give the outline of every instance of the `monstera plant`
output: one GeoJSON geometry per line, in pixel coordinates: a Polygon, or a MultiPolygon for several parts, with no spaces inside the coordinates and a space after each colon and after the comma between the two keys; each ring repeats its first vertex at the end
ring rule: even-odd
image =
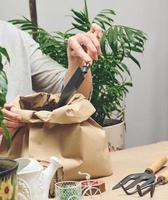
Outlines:
{"type": "Polygon", "coordinates": [[[129,91],[129,89],[132,85],[132,80],[130,70],[130,65],[136,64],[140,69],[140,64],[136,58],[136,53],[142,53],[144,49],[144,43],[146,39],[146,35],[140,30],[133,28],[121,25],[116,25],[113,21],[115,14],[114,10],[109,9],[105,9],[100,12],[92,19],[90,19],[88,10],[86,0],[84,2],[85,5],[83,11],[77,11],[73,9],[71,10],[73,21],[72,26],[65,32],[59,32],[49,33],[45,30],[37,26],[27,19],[12,20],[12,24],[17,24],[22,30],[27,31],[35,36],[36,41],[39,43],[41,50],[66,68],[68,66],[67,55],[67,41],[69,37],[80,31],[88,32],[92,23],[96,23],[100,25],[104,31],[103,37],[101,41],[101,47],[102,53],[98,60],[93,62],[92,66],[93,78],[93,92],[91,100],[96,109],[96,111],[93,117],[99,124],[104,125],[105,119],[110,118],[113,116],[120,120],[124,120],[124,102],[126,95],[129,91]],[[131,60],[133,64],[127,64],[126,60],[131,60]]]}
{"type": "Polygon", "coordinates": [[[7,87],[7,79],[4,69],[3,70],[4,65],[6,62],[7,61],[9,62],[10,60],[7,52],[5,48],[1,47],[0,48],[0,127],[5,131],[3,131],[7,141],[8,146],[10,145],[11,141],[9,130],[8,130],[3,122],[3,116],[2,109],[6,101],[7,87]]]}

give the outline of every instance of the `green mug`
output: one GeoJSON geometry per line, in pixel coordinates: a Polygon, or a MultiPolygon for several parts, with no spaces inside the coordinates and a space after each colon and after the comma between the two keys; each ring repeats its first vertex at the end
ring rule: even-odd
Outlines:
{"type": "Polygon", "coordinates": [[[6,158],[0,158],[0,200],[17,200],[17,176],[16,171],[17,173],[18,163],[16,161],[6,158]]]}

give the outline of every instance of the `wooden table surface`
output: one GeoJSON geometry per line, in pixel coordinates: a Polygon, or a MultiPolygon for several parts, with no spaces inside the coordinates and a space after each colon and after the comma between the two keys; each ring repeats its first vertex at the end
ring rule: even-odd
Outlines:
{"type": "MultiPolygon", "coordinates": [[[[132,148],[129,148],[121,151],[113,152],[111,154],[112,163],[113,167],[113,175],[109,177],[103,178],[106,184],[106,192],[98,196],[95,196],[91,199],[102,200],[147,200],[151,199],[149,194],[145,195],[144,197],[140,197],[137,193],[133,195],[127,195],[120,189],[116,190],[112,190],[112,187],[124,177],[132,173],[143,172],[146,168],[150,166],[153,161],[157,159],[161,156],[168,156],[168,141],[164,141],[164,142],[157,143],[149,145],[132,148]]],[[[151,200],[168,200],[168,184],[164,185],[159,185],[155,190],[154,196],[151,200]]],[[[167,163],[165,168],[158,173],[157,172],[157,176],[160,172],[162,172],[166,169],[168,169],[168,163],[167,163]]],[[[85,197],[86,200],[88,200],[92,198],[85,197]]]]}

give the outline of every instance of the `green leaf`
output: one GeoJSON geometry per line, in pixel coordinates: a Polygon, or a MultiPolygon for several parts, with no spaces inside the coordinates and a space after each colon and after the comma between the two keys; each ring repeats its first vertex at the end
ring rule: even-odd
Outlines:
{"type": "Polygon", "coordinates": [[[109,22],[113,22],[114,20],[110,17],[107,16],[107,15],[100,13],[95,17],[98,18],[103,18],[109,21],[109,22]]]}
{"type": "Polygon", "coordinates": [[[2,60],[1,54],[0,56],[0,70],[3,70],[3,65],[1,60],[2,60]]]}
{"type": "Polygon", "coordinates": [[[120,64],[125,71],[127,72],[130,77],[131,78],[132,78],[131,75],[130,71],[126,64],[122,63],[120,63],[120,64]]]}
{"type": "Polygon", "coordinates": [[[123,85],[131,87],[133,86],[132,82],[127,82],[123,85]]]}
{"type": "Polygon", "coordinates": [[[82,25],[83,23],[85,25],[86,24],[85,21],[84,21],[80,19],[81,18],[73,17],[75,21],[82,25]]]}
{"type": "Polygon", "coordinates": [[[32,31],[36,30],[36,32],[38,28],[35,26],[31,24],[23,24],[19,27],[23,30],[32,30],[32,31]]]}
{"type": "Polygon", "coordinates": [[[1,110],[0,111],[0,122],[4,121],[3,120],[3,114],[1,110]]]}
{"type": "Polygon", "coordinates": [[[101,12],[106,14],[107,13],[114,15],[116,15],[115,11],[114,11],[110,9],[103,9],[101,12]]]}
{"type": "Polygon", "coordinates": [[[10,23],[14,24],[14,25],[27,23],[27,20],[23,19],[16,19],[12,20],[9,20],[10,23]]]}
{"type": "Polygon", "coordinates": [[[130,54],[128,54],[128,56],[133,62],[137,64],[140,69],[141,67],[139,61],[134,57],[130,54]]]}
{"type": "Polygon", "coordinates": [[[101,50],[103,55],[106,55],[106,33],[104,33],[102,37],[100,45],[101,45],[101,50]]]}
{"type": "Polygon", "coordinates": [[[117,44],[118,32],[118,30],[116,26],[114,28],[110,28],[108,31],[108,40],[109,44],[112,49],[114,53],[117,53],[117,48],[118,48],[117,44]]]}
{"type": "Polygon", "coordinates": [[[88,28],[84,26],[73,23],[72,24],[75,28],[84,32],[86,32],[88,28]]]}
{"type": "Polygon", "coordinates": [[[88,1],[84,0],[84,4],[85,4],[84,8],[84,12],[87,18],[89,18],[88,10],[87,6],[87,2],[88,1]]]}
{"type": "Polygon", "coordinates": [[[139,53],[143,52],[143,49],[141,49],[137,47],[131,47],[131,50],[135,52],[139,52],[139,53]]]}
{"type": "Polygon", "coordinates": [[[10,61],[10,59],[8,54],[5,48],[1,47],[0,48],[0,54],[4,55],[5,57],[8,61],[9,63],[10,61]]]}
{"type": "Polygon", "coordinates": [[[9,130],[3,122],[1,122],[1,127],[2,127],[4,131],[4,135],[6,139],[8,148],[10,147],[12,141],[11,137],[10,132],[9,130]]]}
{"type": "Polygon", "coordinates": [[[78,12],[73,9],[71,9],[71,10],[75,16],[84,21],[86,20],[85,14],[84,16],[82,13],[78,12]]]}
{"type": "Polygon", "coordinates": [[[93,19],[93,23],[95,23],[99,25],[103,30],[106,30],[106,27],[104,23],[100,21],[94,20],[93,19]]]}
{"type": "Polygon", "coordinates": [[[96,21],[97,21],[101,23],[102,24],[106,25],[111,26],[111,25],[112,24],[107,21],[101,18],[97,17],[93,20],[96,21]]]}
{"type": "Polygon", "coordinates": [[[0,94],[4,95],[5,97],[7,93],[7,82],[8,84],[7,79],[5,72],[4,71],[0,71],[0,94]]]}

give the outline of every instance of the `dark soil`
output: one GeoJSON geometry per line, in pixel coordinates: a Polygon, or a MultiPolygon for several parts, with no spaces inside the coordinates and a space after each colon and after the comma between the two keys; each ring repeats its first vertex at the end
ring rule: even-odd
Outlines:
{"type": "Polygon", "coordinates": [[[103,124],[103,127],[114,125],[118,124],[122,122],[122,120],[114,119],[106,119],[103,124]]]}
{"type": "Polygon", "coordinates": [[[32,108],[34,109],[32,110],[39,111],[45,111],[43,110],[48,111],[52,111],[56,109],[57,107],[58,109],[58,104],[56,102],[52,101],[48,103],[41,107],[32,108]]]}

